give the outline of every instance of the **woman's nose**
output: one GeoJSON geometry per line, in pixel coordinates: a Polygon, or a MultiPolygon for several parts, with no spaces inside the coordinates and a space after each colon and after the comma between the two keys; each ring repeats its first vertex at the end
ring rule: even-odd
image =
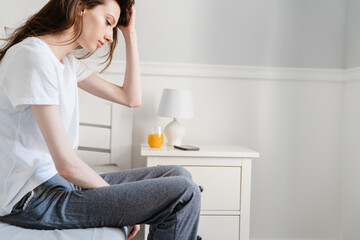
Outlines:
{"type": "Polygon", "coordinates": [[[111,32],[106,34],[104,38],[105,38],[105,40],[111,43],[113,42],[113,35],[112,30],[111,32]]]}

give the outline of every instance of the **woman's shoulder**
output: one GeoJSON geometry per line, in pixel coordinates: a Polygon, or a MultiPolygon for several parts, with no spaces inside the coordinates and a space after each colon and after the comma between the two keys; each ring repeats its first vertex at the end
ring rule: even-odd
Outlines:
{"type": "Polygon", "coordinates": [[[21,42],[12,46],[6,53],[0,64],[0,73],[3,72],[9,74],[9,72],[15,72],[19,71],[23,72],[34,71],[46,72],[52,74],[56,74],[60,73],[63,69],[62,65],[56,58],[51,51],[47,44],[41,40],[37,38],[26,38],[21,42]]]}
{"type": "Polygon", "coordinates": [[[34,63],[46,63],[53,60],[52,59],[48,47],[45,42],[44,43],[41,39],[34,37],[29,37],[11,47],[5,56],[4,60],[8,59],[10,61],[22,62],[25,61],[30,61],[29,64],[34,63]]]}

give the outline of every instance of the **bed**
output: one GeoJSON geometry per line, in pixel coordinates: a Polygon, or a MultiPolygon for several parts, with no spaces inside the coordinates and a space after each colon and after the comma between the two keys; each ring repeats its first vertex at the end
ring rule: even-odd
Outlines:
{"type": "Polygon", "coordinates": [[[80,229],[48,230],[38,230],[26,229],[14,226],[4,223],[0,222],[0,233],[1,239],[8,240],[40,239],[49,240],[104,240],[109,240],[113,239],[122,240],[126,240],[126,228],[98,228],[80,229]]]}
{"type": "MultiPolygon", "coordinates": [[[[78,151],[79,156],[99,173],[112,172],[131,168],[131,153],[132,131],[132,110],[128,108],[94,97],[80,89],[79,93],[80,117],[80,135],[78,151]]],[[[28,239],[65,240],[76,240],[80,239],[85,240],[106,240],[111,239],[126,240],[127,232],[127,228],[99,228],[77,229],[55,230],[39,230],[25,229],[0,222],[0,239],[22,240],[28,239]]]]}

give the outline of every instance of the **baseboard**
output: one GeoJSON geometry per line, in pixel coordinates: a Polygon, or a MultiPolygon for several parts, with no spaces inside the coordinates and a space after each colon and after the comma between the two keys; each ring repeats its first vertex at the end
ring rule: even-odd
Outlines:
{"type": "MultiPolygon", "coordinates": [[[[298,81],[312,81],[335,82],[343,82],[360,80],[360,68],[342,69],[301,68],[286,68],[272,67],[250,66],[226,65],[192,64],[175,63],[153,62],[140,62],[141,74],[144,76],[164,76],[181,77],[204,78],[230,79],[243,80],[267,80],[298,81]]],[[[123,75],[125,71],[126,61],[114,60],[110,66],[105,72],[109,74],[119,74],[123,75]]],[[[92,69],[96,72],[99,72],[103,69],[105,65],[100,65],[101,61],[89,59],[83,61],[92,69]]]]}

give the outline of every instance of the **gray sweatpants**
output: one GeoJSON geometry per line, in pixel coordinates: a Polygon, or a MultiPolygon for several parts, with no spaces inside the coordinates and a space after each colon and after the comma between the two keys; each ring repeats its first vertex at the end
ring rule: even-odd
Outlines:
{"type": "Polygon", "coordinates": [[[60,229],[102,227],[118,227],[145,223],[151,225],[148,237],[149,240],[170,240],[174,239],[185,240],[196,240],[200,210],[200,194],[199,187],[192,181],[190,173],[181,166],[159,166],[155,167],[128,170],[100,175],[112,186],[89,189],[83,189],[69,182],[60,176],[56,175],[30,192],[14,206],[12,212],[8,215],[1,217],[1,221],[26,228],[39,229],[60,229]]]}

